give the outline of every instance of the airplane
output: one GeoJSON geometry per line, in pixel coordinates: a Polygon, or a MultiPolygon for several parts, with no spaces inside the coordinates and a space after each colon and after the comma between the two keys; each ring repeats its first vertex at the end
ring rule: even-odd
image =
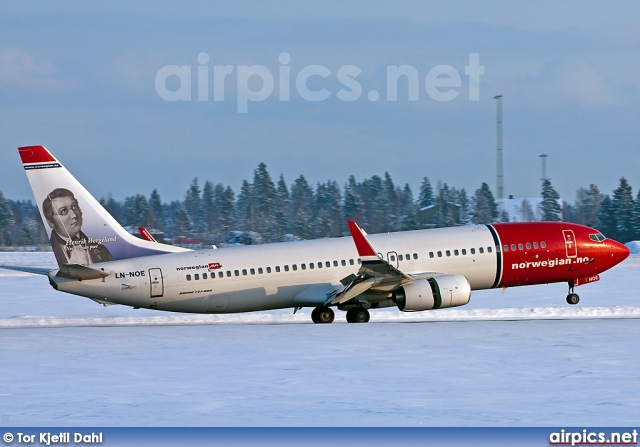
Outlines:
{"type": "Polygon", "coordinates": [[[335,316],[334,307],[345,312],[347,323],[369,322],[371,309],[396,307],[405,313],[462,306],[469,302],[472,290],[500,288],[559,282],[566,282],[569,288],[566,302],[577,305],[579,298],[573,287],[599,280],[599,275],[627,258],[630,249],[592,228],[567,222],[497,223],[368,235],[355,221],[347,221],[351,237],[193,250],[137,238],[127,232],[44,146],[19,147],[19,153],[58,262],[58,268],[52,269],[4,265],[5,268],[46,275],[55,290],[89,298],[103,305],[119,304],[133,307],[185,313],[235,313],[290,308],[294,314],[301,308],[312,308],[311,319],[315,324],[333,323],[335,316]]]}

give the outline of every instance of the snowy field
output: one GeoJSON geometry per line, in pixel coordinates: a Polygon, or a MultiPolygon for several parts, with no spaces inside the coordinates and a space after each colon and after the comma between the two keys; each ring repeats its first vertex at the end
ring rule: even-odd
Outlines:
{"type": "MultiPolygon", "coordinates": [[[[44,277],[0,269],[0,425],[7,426],[623,426],[635,426],[640,419],[640,255],[635,255],[602,276],[599,282],[575,289],[582,299],[577,307],[565,304],[566,284],[558,284],[474,292],[469,305],[455,309],[406,314],[393,309],[373,311],[370,324],[346,324],[343,313],[338,311],[334,325],[312,325],[308,309],[292,315],[290,310],[234,315],[184,315],[132,309],[120,306],[104,307],[86,299],[53,291],[44,277]]],[[[0,263],[40,266],[54,264],[53,253],[0,253],[0,263]]]]}

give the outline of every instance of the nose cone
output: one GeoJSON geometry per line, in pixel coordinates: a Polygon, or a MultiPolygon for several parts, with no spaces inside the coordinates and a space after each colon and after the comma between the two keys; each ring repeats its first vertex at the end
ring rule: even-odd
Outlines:
{"type": "Polygon", "coordinates": [[[614,265],[615,265],[625,260],[629,256],[630,252],[629,248],[622,244],[616,241],[610,240],[608,244],[609,245],[612,258],[614,265]]]}

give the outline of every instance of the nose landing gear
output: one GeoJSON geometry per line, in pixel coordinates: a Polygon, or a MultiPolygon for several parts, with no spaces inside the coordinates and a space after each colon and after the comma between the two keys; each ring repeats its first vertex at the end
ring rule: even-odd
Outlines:
{"type": "Polygon", "coordinates": [[[575,293],[574,292],[574,282],[575,281],[572,280],[568,281],[569,289],[569,293],[566,298],[567,303],[571,305],[575,305],[578,304],[579,300],[579,296],[575,293]]]}

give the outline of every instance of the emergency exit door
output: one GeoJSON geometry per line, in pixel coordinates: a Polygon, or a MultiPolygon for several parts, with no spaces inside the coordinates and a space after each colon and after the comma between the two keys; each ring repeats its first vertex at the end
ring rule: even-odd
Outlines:
{"type": "Polygon", "coordinates": [[[164,289],[162,273],[160,268],[153,268],[149,270],[150,284],[151,291],[150,289],[150,298],[157,297],[162,297],[164,289]]]}
{"type": "Polygon", "coordinates": [[[563,233],[566,249],[567,258],[577,258],[577,247],[573,230],[563,230],[563,233]]]}

